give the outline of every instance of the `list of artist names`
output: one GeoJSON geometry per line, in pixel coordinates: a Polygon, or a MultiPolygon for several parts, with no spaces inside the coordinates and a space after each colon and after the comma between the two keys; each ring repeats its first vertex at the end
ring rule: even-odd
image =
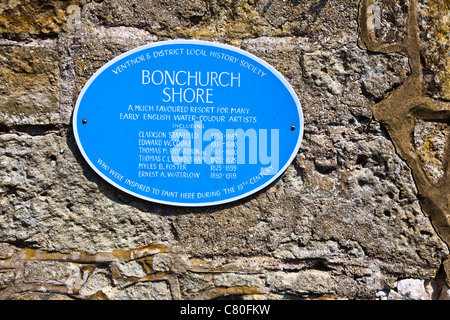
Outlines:
{"type": "Polygon", "coordinates": [[[201,178],[220,179],[228,179],[233,180],[237,178],[238,165],[236,159],[236,139],[232,136],[227,136],[227,133],[216,130],[212,136],[206,137],[202,136],[209,130],[229,124],[231,128],[245,128],[257,123],[257,117],[252,115],[251,108],[243,107],[188,106],[170,105],[129,105],[123,108],[124,112],[119,113],[119,119],[123,121],[136,121],[139,125],[141,130],[136,134],[137,162],[137,174],[138,178],[179,179],[197,179],[201,178]],[[207,163],[210,169],[207,173],[199,170],[199,166],[194,165],[207,163]],[[151,126],[155,123],[166,122],[164,126],[151,126]],[[159,128],[165,128],[161,130],[155,129],[151,130],[147,128],[159,128]],[[207,154],[208,160],[204,159],[207,154]]]}

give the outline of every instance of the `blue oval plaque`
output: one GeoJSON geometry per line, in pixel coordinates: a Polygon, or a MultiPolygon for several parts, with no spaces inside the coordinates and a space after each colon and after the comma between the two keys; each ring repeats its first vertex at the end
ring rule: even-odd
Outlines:
{"type": "Polygon", "coordinates": [[[106,64],[91,77],[79,95],[74,112],[73,123],[75,137],[82,154],[91,167],[104,179],[121,190],[142,199],[164,204],[183,206],[206,206],[226,203],[246,197],[266,187],[285,171],[297,154],[303,135],[303,118],[301,106],[292,88],[277,71],[265,62],[253,55],[234,47],[210,42],[190,40],[174,40],[150,44],[125,53],[106,64]]]}

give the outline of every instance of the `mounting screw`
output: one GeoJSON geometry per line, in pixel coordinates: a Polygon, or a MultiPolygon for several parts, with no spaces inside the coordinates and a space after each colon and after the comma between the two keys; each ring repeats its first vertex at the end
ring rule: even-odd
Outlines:
{"type": "Polygon", "coordinates": [[[84,118],[82,121],[82,124],[86,124],[87,122],[86,118],[85,120],[84,118]]]}
{"type": "Polygon", "coordinates": [[[297,128],[294,126],[295,125],[291,126],[291,131],[293,131],[297,128]]]}

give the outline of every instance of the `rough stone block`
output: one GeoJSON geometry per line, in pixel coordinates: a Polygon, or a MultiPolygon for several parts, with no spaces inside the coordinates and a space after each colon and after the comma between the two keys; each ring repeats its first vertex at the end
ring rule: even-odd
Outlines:
{"type": "Polygon", "coordinates": [[[18,252],[19,250],[13,246],[9,245],[5,243],[0,243],[0,259],[6,259],[11,258],[14,254],[18,252]]]}
{"type": "Polygon", "coordinates": [[[332,6],[327,4],[327,1],[308,1],[304,2],[296,1],[269,0],[259,1],[209,1],[205,0],[187,1],[154,1],[150,7],[141,1],[106,0],[100,3],[92,2],[86,6],[89,13],[109,26],[123,25],[144,28],[157,35],[166,37],[201,38],[215,38],[219,37],[234,38],[247,38],[261,36],[307,35],[320,37],[329,35],[338,36],[345,32],[355,32],[356,24],[350,20],[355,16],[356,10],[349,10],[349,8],[357,8],[357,1],[353,0],[349,3],[337,3],[332,6]]]}
{"type": "Polygon", "coordinates": [[[53,35],[61,32],[67,30],[67,24],[68,16],[66,11],[68,6],[72,4],[78,4],[78,0],[65,0],[61,1],[57,0],[44,1],[34,0],[9,0],[0,2],[0,34],[9,35],[53,35]]]}
{"type": "Polygon", "coordinates": [[[162,281],[156,282],[144,282],[135,284],[120,291],[115,295],[114,299],[117,300],[171,300],[172,298],[169,287],[166,282],[162,281]]]}
{"type": "Polygon", "coordinates": [[[83,160],[72,138],[50,134],[33,136],[29,135],[3,134],[0,138],[0,162],[6,169],[0,172],[0,241],[33,244],[63,251],[85,251],[89,252],[110,251],[118,247],[136,249],[144,243],[158,242],[163,244],[172,237],[166,228],[168,224],[166,216],[148,213],[147,203],[127,196],[121,192],[107,186],[83,160]],[[130,207],[129,202],[135,203],[130,207]]]}
{"type": "Polygon", "coordinates": [[[24,282],[45,283],[49,283],[65,285],[72,285],[72,278],[81,278],[81,272],[79,267],[73,264],[69,263],[54,261],[27,261],[24,266],[24,282]]]}
{"type": "Polygon", "coordinates": [[[94,28],[83,25],[82,29],[74,33],[61,35],[58,40],[58,46],[67,48],[61,59],[61,123],[70,124],[72,115],[77,98],[83,87],[91,76],[106,63],[114,58],[127,51],[135,48],[155,41],[157,38],[145,31],[136,28],[116,27],[106,28],[102,26],[98,26],[94,28]]]}
{"type": "Polygon", "coordinates": [[[435,98],[450,101],[450,40],[450,6],[447,1],[431,0],[420,0],[418,8],[419,18],[420,38],[422,69],[426,92],[435,98]]]}
{"type": "Polygon", "coordinates": [[[10,47],[0,46],[0,125],[44,125],[57,123],[59,119],[59,99],[60,101],[58,55],[56,51],[48,48],[38,47],[10,47]]]}
{"type": "Polygon", "coordinates": [[[263,285],[262,279],[257,275],[236,274],[234,273],[223,273],[213,277],[213,281],[216,286],[221,287],[237,287],[242,286],[251,287],[255,286],[259,287],[263,285]]]}
{"type": "Polygon", "coordinates": [[[180,278],[180,283],[186,292],[190,293],[194,293],[200,291],[213,287],[213,285],[211,279],[211,275],[201,273],[199,274],[191,272],[185,272],[180,278]]]}
{"type": "Polygon", "coordinates": [[[158,254],[156,255],[155,255],[152,261],[152,269],[155,271],[170,271],[172,264],[172,260],[170,256],[171,255],[163,254],[158,254]]]}
{"type": "Polygon", "coordinates": [[[1,272],[0,273],[0,288],[3,288],[9,286],[14,281],[15,277],[15,272],[7,271],[3,271],[1,272]]]}
{"type": "Polygon", "coordinates": [[[136,261],[132,261],[128,262],[124,261],[117,261],[115,264],[123,276],[130,277],[134,277],[141,278],[146,276],[147,275],[144,269],[140,263],[136,261]]]}
{"type": "Polygon", "coordinates": [[[436,183],[441,179],[444,174],[445,154],[446,141],[448,141],[449,129],[450,126],[445,123],[418,120],[414,132],[414,145],[419,158],[423,165],[423,169],[429,178],[436,183]]]}
{"type": "Polygon", "coordinates": [[[294,273],[290,273],[278,272],[273,275],[273,285],[279,290],[293,293],[306,294],[310,293],[319,294],[329,293],[336,290],[336,280],[327,272],[316,270],[307,270],[294,273]]]}
{"type": "Polygon", "coordinates": [[[107,290],[111,285],[110,275],[102,269],[97,268],[88,278],[79,291],[79,294],[83,297],[90,297],[103,290],[107,291],[107,290]]]}

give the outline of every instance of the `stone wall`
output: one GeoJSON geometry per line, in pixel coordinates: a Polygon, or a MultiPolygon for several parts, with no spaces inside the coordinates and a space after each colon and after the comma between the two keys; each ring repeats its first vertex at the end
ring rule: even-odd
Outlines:
{"type": "Polygon", "coordinates": [[[126,0],[4,0],[0,7],[0,299],[201,299],[224,298],[267,299],[449,299],[450,185],[449,147],[450,115],[449,0],[356,0],[223,0],[126,0]],[[130,196],[106,183],[87,165],[75,142],[70,120],[77,97],[89,77],[111,58],[138,46],[161,40],[179,38],[200,39],[235,45],[267,61],[287,78],[301,101],[305,118],[305,132],[301,150],[285,174],[268,188],[248,198],[222,206],[199,208],[178,208],[151,203],[130,196]]]}

